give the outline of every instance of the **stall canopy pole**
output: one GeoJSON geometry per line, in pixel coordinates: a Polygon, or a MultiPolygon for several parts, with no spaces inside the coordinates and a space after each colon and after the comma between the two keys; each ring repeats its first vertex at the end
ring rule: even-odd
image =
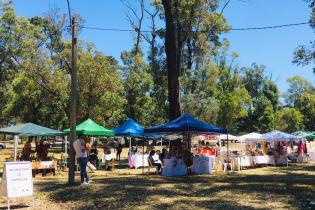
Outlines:
{"type": "Polygon", "coordinates": [[[228,132],[227,135],[227,165],[229,165],[229,143],[228,132]]]}
{"type": "Polygon", "coordinates": [[[129,158],[131,158],[131,137],[129,137],[129,158]]]}
{"type": "MultiPolygon", "coordinates": [[[[144,176],[144,136],[142,136],[142,173],[144,176]]],[[[148,167],[150,167],[149,165],[148,167]]]]}
{"type": "Polygon", "coordinates": [[[14,137],[14,163],[17,159],[17,155],[18,141],[18,137],[16,134],[14,137]]]}
{"type": "Polygon", "coordinates": [[[163,147],[162,142],[163,144],[163,138],[161,136],[161,147],[160,151],[162,152],[163,147]]]}
{"type": "Polygon", "coordinates": [[[67,136],[65,136],[65,154],[67,154],[68,148],[66,147],[68,147],[67,143],[68,145],[67,136]]]}

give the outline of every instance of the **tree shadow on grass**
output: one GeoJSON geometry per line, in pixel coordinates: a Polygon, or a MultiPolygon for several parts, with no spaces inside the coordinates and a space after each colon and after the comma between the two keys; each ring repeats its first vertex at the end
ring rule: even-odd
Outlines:
{"type": "Polygon", "coordinates": [[[266,196],[271,196],[275,199],[288,198],[288,203],[284,204],[299,209],[308,209],[308,201],[314,199],[315,191],[315,176],[307,174],[307,170],[314,170],[315,166],[298,166],[301,168],[270,168],[270,174],[254,175],[238,174],[227,176],[204,175],[202,176],[180,177],[142,176],[142,175],[122,177],[121,176],[95,179],[93,184],[86,186],[75,186],[69,187],[65,184],[51,183],[43,184],[37,187],[39,191],[51,192],[50,197],[53,201],[69,203],[78,203],[77,209],[106,209],[110,208],[121,209],[134,209],[138,208],[161,209],[197,208],[216,209],[257,209],[252,207],[240,204],[239,201],[228,198],[221,200],[216,197],[218,193],[227,191],[229,196],[245,194],[249,195],[253,193],[258,195],[258,199],[264,200],[266,196]],[[171,200],[171,202],[159,202],[159,199],[166,200],[171,200]],[[293,173],[298,170],[302,170],[306,173],[293,173]],[[203,199],[210,198],[207,200],[203,199]]]}
{"type": "MultiPolygon", "coordinates": [[[[31,206],[23,205],[10,205],[10,209],[18,209],[30,207],[31,206]]],[[[0,210],[7,210],[7,206],[3,207],[0,207],[0,210]]]]}

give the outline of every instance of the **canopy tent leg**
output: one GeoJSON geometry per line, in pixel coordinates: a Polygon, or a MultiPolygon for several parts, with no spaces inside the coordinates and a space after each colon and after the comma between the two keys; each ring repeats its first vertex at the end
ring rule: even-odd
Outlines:
{"type": "Polygon", "coordinates": [[[142,138],[142,175],[144,175],[144,135],[142,138]]]}
{"type": "Polygon", "coordinates": [[[65,136],[65,154],[67,154],[68,148],[67,149],[68,145],[67,136],[65,136]]]}
{"type": "Polygon", "coordinates": [[[17,156],[18,142],[18,137],[16,134],[14,137],[14,162],[18,161],[17,160],[17,156]]]}
{"type": "MultiPolygon", "coordinates": [[[[227,135],[227,167],[229,164],[229,143],[228,132],[227,135]]],[[[228,172],[228,169],[227,170],[228,172]]]]}
{"type": "Polygon", "coordinates": [[[161,145],[160,151],[162,152],[163,147],[162,142],[163,144],[163,138],[161,136],[161,143],[160,147],[161,145]]]}
{"type": "Polygon", "coordinates": [[[127,137],[129,138],[129,160],[131,157],[131,137],[127,137]]]}

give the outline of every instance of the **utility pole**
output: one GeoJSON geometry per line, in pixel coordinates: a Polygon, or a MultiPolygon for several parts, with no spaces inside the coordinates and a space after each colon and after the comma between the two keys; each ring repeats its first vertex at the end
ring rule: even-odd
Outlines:
{"type": "Polygon", "coordinates": [[[70,142],[69,163],[68,184],[72,186],[75,182],[75,153],[74,149],[73,144],[76,138],[76,128],[77,106],[77,34],[76,17],[74,16],[73,15],[71,24],[72,34],[72,58],[71,79],[71,98],[70,119],[70,142]]]}

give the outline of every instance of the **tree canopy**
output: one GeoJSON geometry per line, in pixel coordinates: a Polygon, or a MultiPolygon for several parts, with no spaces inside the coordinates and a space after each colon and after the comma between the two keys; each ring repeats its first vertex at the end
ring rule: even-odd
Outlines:
{"type": "MultiPolygon", "coordinates": [[[[134,18],[129,16],[131,26],[136,29],[133,35],[135,39],[133,48],[124,50],[119,58],[114,58],[104,52],[99,52],[94,44],[82,40],[78,42],[78,121],[90,118],[107,127],[115,127],[129,117],[133,118],[144,126],[162,123],[172,119],[182,112],[187,112],[208,123],[224,127],[235,133],[250,132],[266,132],[276,129],[291,132],[301,129],[315,130],[315,89],[313,84],[301,77],[295,76],[288,79],[289,88],[285,94],[281,95],[276,83],[267,71],[265,66],[254,63],[250,66],[238,66],[238,52],[231,52],[229,40],[221,38],[221,34],[231,29],[223,14],[219,10],[221,2],[217,0],[161,1],[157,0],[147,4],[140,0],[140,14],[133,10],[134,18]],[[146,18],[153,33],[142,33],[140,29],[143,23],[146,18]],[[155,23],[160,20],[166,24],[161,26],[155,23]]],[[[69,39],[67,24],[68,17],[55,10],[41,17],[18,17],[10,3],[2,5],[0,19],[0,105],[0,125],[21,122],[32,122],[59,129],[69,127],[70,74],[71,66],[71,43],[69,39]]],[[[300,46],[294,53],[294,64],[303,65],[314,63],[312,47],[300,46]]],[[[134,1],[125,1],[126,9],[133,9],[134,1]]],[[[84,17],[79,17],[80,22],[84,23],[84,17]]],[[[314,1],[310,5],[314,12],[314,1]]],[[[311,19],[315,18],[312,12],[311,19]]]]}

